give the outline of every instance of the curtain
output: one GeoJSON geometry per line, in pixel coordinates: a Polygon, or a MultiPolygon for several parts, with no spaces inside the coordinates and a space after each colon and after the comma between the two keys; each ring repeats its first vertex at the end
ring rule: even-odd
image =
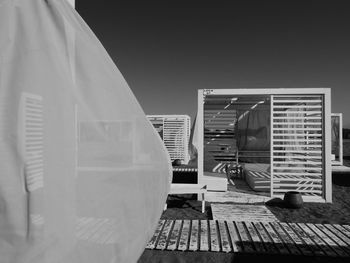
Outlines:
{"type": "Polygon", "coordinates": [[[171,181],[171,163],[161,139],[148,121],[138,102],[121,74],[99,41],[72,7],[64,0],[0,0],[0,256],[0,262],[71,263],[136,262],[154,231],[163,209],[171,181]]]}

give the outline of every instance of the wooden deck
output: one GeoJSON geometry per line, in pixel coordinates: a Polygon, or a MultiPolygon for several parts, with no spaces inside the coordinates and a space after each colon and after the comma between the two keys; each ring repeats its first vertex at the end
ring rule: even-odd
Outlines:
{"type": "Polygon", "coordinates": [[[247,253],[277,255],[297,255],[310,256],[333,257],[350,257],[350,225],[343,225],[292,223],[268,222],[253,222],[206,220],[161,220],[154,235],[146,247],[146,249],[157,250],[180,251],[200,251],[234,253],[247,253]]]}

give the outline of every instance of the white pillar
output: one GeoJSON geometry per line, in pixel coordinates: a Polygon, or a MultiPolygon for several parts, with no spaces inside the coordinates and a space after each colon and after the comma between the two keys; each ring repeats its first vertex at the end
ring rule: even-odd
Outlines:
{"type": "Polygon", "coordinates": [[[71,5],[75,8],[75,0],[67,0],[71,5]]]}

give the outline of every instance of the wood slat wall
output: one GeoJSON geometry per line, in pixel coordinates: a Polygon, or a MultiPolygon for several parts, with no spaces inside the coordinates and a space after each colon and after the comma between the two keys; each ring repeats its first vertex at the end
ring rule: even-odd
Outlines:
{"type": "Polygon", "coordinates": [[[183,161],[184,163],[188,163],[190,157],[189,154],[189,149],[190,125],[190,117],[186,115],[149,115],[147,116],[151,123],[159,124],[159,122],[163,122],[163,141],[168,151],[171,160],[179,159],[183,161]]]}
{"type": "Polygon", "coordinates": [[[323,119],[323,97],[320,95],[304,95],[298,99],[296,96],[282,95],[273,95],[271,99],[271,117],[272,121],[271,134],[271,196],[280,196],[289,191],[299,191],[305,196],[312,196],[322,200],[324,196],[324,168],[322,163],[324,155],[324,147],[322,139],[324,135],[322,119],[323,119]]]}
{"type": "Polygon", "coordinates": [[[311,256],[350,257],[350,226],[346,225],[315,224],[293,223],[267,222],[245,222],[206,220],[161,220],[154,235],[146,247],[146,249],[191,251],[206,251],[232,253],[282,254],[311,256]]]}

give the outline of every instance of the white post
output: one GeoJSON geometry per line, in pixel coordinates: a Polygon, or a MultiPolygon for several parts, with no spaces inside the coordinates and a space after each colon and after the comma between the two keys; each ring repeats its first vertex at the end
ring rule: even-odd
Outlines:
{"type": "Polygon", "coordinates": [[[75,0],[67,0],[73,7],[74,9],[75,7],[75,0]]]}

